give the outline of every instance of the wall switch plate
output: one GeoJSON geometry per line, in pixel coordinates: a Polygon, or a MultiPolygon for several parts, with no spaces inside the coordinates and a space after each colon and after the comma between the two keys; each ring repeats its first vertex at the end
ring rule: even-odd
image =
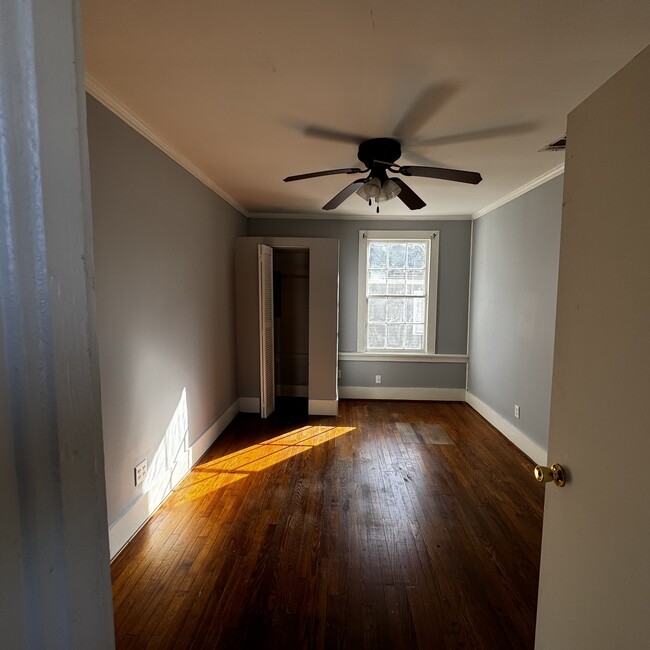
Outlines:
{"type": "Polygon", "coordinates": [[[377,384],[381,384],[381,375],[376,375],[375,379],[375,383],[377,384]]]}
{"type": "Polygon", "coordinates": [[[145,458],[142,462],[137,465],[134,469],[134,476],[135,486],[140,485],[144,480],[147,474],[147,461],[145,458]]]}
{"type": "Polygon", "coordinates": [[[338,379],[341,379],[342,378],[342,374],[341,369],[340,370],[339,368],[337,373],[338,379]]]}
{"type": "Polygon", "coordinates": [[[520,406],[516,404],[515,403],[514,410],[514,417],[517,419],[521,418],[520,417],[520,406]]]}

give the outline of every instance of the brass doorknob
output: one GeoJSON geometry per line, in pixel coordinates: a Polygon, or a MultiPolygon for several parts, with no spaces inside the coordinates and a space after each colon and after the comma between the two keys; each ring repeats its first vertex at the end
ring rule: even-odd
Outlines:
{"type": "Polygon", "coordinates": [[[534,469],[534,477],[538,482],[543,483],[552,481],[559,487],[563,487],[566,482],[565,472],[560,464],[554,464],[548,467],[537,465],[534,469]]]}

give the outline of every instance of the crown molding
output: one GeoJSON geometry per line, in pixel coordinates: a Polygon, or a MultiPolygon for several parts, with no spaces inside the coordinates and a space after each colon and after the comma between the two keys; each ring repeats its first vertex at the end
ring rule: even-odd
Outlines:
{"type": "Polygon", "coordinates": [[[181,153],[171,144],[159,135],[139,116],[108,90],[90,74],[86,73],[85,78],[86,91],[93,97],[132,128],[173,160],[199,181],[245,217],[255,219],[295,219],[357,221],[463,221],[473,220],[481,217],[563,173],[565,168],[563,163],[472,214],[444,215],[400,214],[396,215],[376,214],[360,214],[356,215],[323,213],[274,213],[250,212],[210,179],[205,173],[181,153]]]}
{"type": "Polygon", "coordinates": [[[469,221],[473,218],[470,214],[460,215],[415,215],[411,214],[391,215],[374,214],[368,215],[355,215],[324,213],[257,213],[253,212],[248,214],[248,217],[252,219],[262,219],[329,220],[354,221],[427,221],[431,222],[440,221],[469,221]]]}
{"type": "Polygon", "coordinates": [[[244,216],[249,217],[248,211],[222,189],[215,184],[207,175],[167,141],[161,137],[140,117],[109,91],[90,74],[86,73],[85,78],[85,86],[88,93],[132,128],[182,167],[204,185],[244,216]]]}
{"type": "Polygon", "coordinates": [[[479,218],[493,211],[535,188],[560,175],[564,172],[565,163],[563,163],[523,185],[517,189],[472,214],[471,217],[474,220],[479,218]]]}

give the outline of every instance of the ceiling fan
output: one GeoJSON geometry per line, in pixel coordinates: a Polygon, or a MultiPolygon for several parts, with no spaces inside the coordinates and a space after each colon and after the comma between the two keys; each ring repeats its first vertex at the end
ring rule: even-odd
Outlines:
{"type": "Polygon", "coordinates": [[[427,166],[403,166],[396,164],[402,153],[400,142],[392,138],[373,138],[361,142],[358,151],[358,158],[366,168],[348,168],[327,170],[285,177],[284,181],[288,182],[338,174],[369,174],[364,178],[355,180],[337,194],[323,206],[323,210],[331,210],[337,207],[355,192],[372,205],[373,198],[376,203],[398,197],[411,211],[420,209],[427,204],[399,177],[389,177],[388,173],[453,181],[474,184],[481,182],[482,178],[479,173],[467,171],[427,166]]]}

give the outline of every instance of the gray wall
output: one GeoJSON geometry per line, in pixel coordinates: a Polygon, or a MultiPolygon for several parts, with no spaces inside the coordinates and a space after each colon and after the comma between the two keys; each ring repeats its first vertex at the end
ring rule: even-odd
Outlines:
{"type": "Polygon", "coordinates": [[[143,493],[143,487],[134,487],[133,467],[145,457],[151,466],[185,390],[187,402],[187,444],[191,444],[219,418],[238,397],[234,305],[234,238],[245,233],[245,218],[92,98],[88,98],[88,118],[96,273],[96,301],[102,394],[109,524],[115,522],[143,493]]]}
{"type": "Polygon", "coordinates": [[[547,450],[559,255],[563,176],[559,176],[475,221],[473,239],[468,391],[508,421],[543,449],[547,450]],[[514,404],[521,406],[520,419],[514,419],[514,404]]]}
{"type": "MultiPolygon", "coordinates": [[[[249,219],[248,232],[251,236],[331,237],[340,239],[339,336],[339,352],[355,352],[357,338],[358,246],[360,230],[440,230],[438,304],[436,346],[436,354],[465,354],[467,349],[467,326],[471,228],[471,221],[399,221],[377,220],[265,219],[249,219]]],[[[340,386],[374,386],[374,375],[381,374],[383,387],[416,387],[465,388],[465,364],[346,361],[340,363],[341,375],[340,386]]]]}

